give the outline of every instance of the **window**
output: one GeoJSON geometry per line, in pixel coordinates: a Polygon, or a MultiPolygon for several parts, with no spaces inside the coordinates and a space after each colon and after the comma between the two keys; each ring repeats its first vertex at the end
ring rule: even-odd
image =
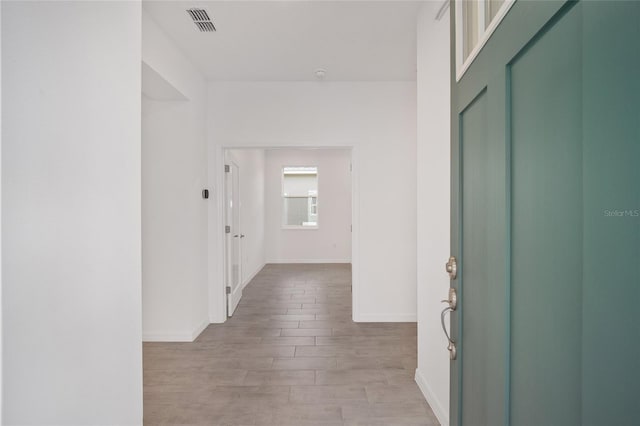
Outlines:
{"type": "Polygon", "coordinates": [[[293,229],[318,229],[318,168],[314,166],[284,166],[282,173],[282,197],[283,201],[282,218],[282,223],[284,228],[293,229]]]}
{"type": "Polygon", "coordinates": [[[487,41],[515,2],[515,0],[456,0],[456,79],[459,81],[487,41]]]}

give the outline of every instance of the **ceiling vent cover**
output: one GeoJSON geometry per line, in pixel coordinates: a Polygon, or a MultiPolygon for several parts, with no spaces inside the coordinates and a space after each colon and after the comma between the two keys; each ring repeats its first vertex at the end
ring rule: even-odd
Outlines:
{"type": "Polygon", "coordinates": [[[187,10],[188,13],[194,22],[198,29],[202,32],[212,32],[217,31],[207,12],[203,9],[192,8],[187,10]]]}

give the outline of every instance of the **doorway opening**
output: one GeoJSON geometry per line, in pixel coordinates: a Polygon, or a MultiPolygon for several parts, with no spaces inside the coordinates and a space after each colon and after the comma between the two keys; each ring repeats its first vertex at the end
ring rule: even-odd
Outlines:
{"type": "MultiPolygon", "coordinates": [[[[220,295],[225,313],[223,321],[234,314],[243,295],[243,290],[267,264],[271,271],[282,270],[283,265],[296,265],[293,269],[303,270],[303,265],[336,265],[349,266],[349,284],[352,289],[349,305],[355,302],[356,268],[353,264],[355,247],[353,206],[356,195],[353,172],[353,149],[349,147],[303,148],[298,147],[244,148],[223,148],[221,154],[224,163],[221,167],[219,202],[221,209],[218,229],[224,229],[222,256],[222,286],[214,284],[211,293],[220,295]]],[[[310,280],[316,267],[299,276],[310,280]]],[[[295,274],[288,279],[296,279],[295,274]]],[[[350,320],[354,312],[350,310],[350,320]]]]}

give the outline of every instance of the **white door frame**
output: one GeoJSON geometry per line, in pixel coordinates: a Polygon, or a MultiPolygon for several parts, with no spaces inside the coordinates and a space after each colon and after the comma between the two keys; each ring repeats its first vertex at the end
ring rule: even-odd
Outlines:
{"type": "Polygon", "coordinates": [[[244,145],[232,146],[226,145],[212,146],[209,150],[209,178],[210,186],[213,190],[215,205],[210,206],[208,238],[209,254],[208,258],[209,284],[209,317],[211,323],[222,323],[227,320],[226,311],[226,294],[225,237],[224,229],[225,223],[225,193],[224,189],[225,181],[224,170],[226,150],[237,149],[345,149],[351,150],[351,162],[352,166],[351,179],[352,206],[351,210],[352,220],[352,233],[351,237],[352,245],[351,263],[352,267],[352,319],[356,322],[361,321],[359,306],[360,297],[359,266],[359,189],[358,149],[353,143],[343,145],[317,145],[313,146],[297,145],[282,146],[264,145],[244,145]]]}

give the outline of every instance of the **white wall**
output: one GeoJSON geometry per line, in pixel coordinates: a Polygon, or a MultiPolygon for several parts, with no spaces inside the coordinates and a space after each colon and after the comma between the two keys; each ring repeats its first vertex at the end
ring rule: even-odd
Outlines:
{"type": "Polygon", "coordinates": [[[266,159],[266,175],[265,184],[266,206],[265,226],[266,230],[266,253],[267,263],[351,263],[351,174],[350,170],[351,154],[350,149],[295,150],[287,149],[267,150],[266,159]],[[319,225],[317,229],[282,229],[282,170],[283,166],[318,166],[318,213],[319,225]]]}
{"type": "Polygon", "coordinates": [[[206,85],[204,78],[180,52],[144,10],[142,20],[142,61],[182,95],[182,100],[154,100],[155,92],[146,85],[142,103],[142,293],[143,335],[144,341],[193,341],[209,323],[207,299],[207,209],[209,200],[202,199],[201,192],[207,185],[207,160],[205,115],[206,85]]]}
{"type": "MultiPolygon", "coordinates": [[[[358,321],[416,321],[416,84],[411,82],[217,82],[209,84],[208,103],[210,182],[217,188],[221,186],[222,147],[353,147],[354,183],[355,201],[353,205],[354,223],[354,297],[354,318],[358,321]]],[[[221,226],[211,227],[211,277],[221,277],[221,226]]],[[[212,321],[224,321],[224,304],[220,278],[211,280],[212,321]]],[[[221,207],[211,211],[210,223],[220,224],[221,207]]]]}
{"type": "MultiPolygon", "coordinates": [[[[2,78],[2,56],[0,53],[0,242],[2,238],[1,216],[2,214],[1,202],[2,198],[2,178],[1,180],[2,172],[1,162],[2,144],[2,101],[1,103],[2,95],[2,86],[1,82],[2,78]]],[[[2,346],[3,336],[3,328],[0,323],[0,424],[2,424],[3,414],[2,415],[3,397],[3,377],[2,373],[3,367],[3,350],[2,346]]],[[[2,313],[2,263],[0,260],[0,319],[3,318],[2,313]]],[[[0,5],[0,47],[2,44],[2,8],[0,5]]],[[[2,244],[0,244],[0,259],[2,259],[2,244]]]]}
{"type": "Polygon", "coordinates": [[[418,17],[418,118],[417,175],[418,225],[417,268],[418,286],[418,368],[416,372],[416,380],[442,425],[449,424],[449,361],[446,341],[440,323],[440,312],[446,306],[438,301],[446,299],[450,281],[444,270],[444,264],[449,256],[450,190],[450,94],[449,12],[439,21],[434,20],[441,2],[426,2],[418,17]]]}
{"type": "Polygon", "coordinates": [[[141,425],[142,418],[140,161],[140,60],[141,14],[139,2],[2,2],[2,109],[3,303],[3,420],[5,424],[92,425],[141,425]]]}
{"type": "Polygon", "coordinates": [[[240,232],[246,236],[242,240],[242,285],[244,286],[265,266],[265,151],[260,149],[227,150],[227,162],[233,160],[239,166],[240,208],[240,232]]]}

